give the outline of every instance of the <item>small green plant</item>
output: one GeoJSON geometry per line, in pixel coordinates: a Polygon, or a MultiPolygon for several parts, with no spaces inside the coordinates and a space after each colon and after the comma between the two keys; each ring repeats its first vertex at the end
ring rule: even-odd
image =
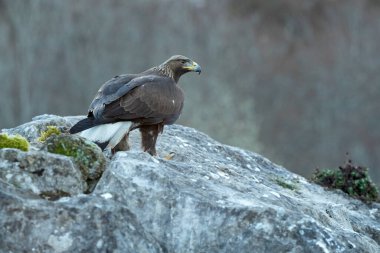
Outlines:
{"type": "Polygon", "coordinates": [[[357,198],[365,202],[379,201],[379,194],[378,190],[372,182],[368,174],[368,169],[364,167],[360,166],[354,166],[351,160],[348,160],[344,165],[339,167],[339,169],[324,169],[322,170],[316,169],[312,177],[312,181],[316,183],[329,188],[340,189],[355,198],[357,198]]]}
{"type": "Polygon", "coordinates": [[[274,181],[280,186],[287,189],[295,191],[293,190],[297,190],[297,186],[293,184],[286,182],[282,179],[278,178],[277,177],[274,181]]]}
{"type": "Polygon", "coordinates": [[[0,134],[0,149],[3,148],[14,148],[19,149],[23,151],[28,151],[29,149],[29,143],[25,138],[20,135],[8,136],[9,135],[5,133],[1,133],[3,134],[0,134]]]}
{"type": "Polygon", "coordinates": [[[46,141],[47,138],[53,135],[57,135],[61,134],[61,131],[55,126],[47,126],[47,130],[41,132],[40,136],[37,140],[40,142],[42,142],[46,141]]]}

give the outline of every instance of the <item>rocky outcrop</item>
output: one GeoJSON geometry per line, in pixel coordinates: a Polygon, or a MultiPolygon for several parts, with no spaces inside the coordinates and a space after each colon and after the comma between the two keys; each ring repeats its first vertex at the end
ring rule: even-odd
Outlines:
{"type": "MultiPolygon", "coordinates": [[[[79,190],[54,201],[39,196],[34,186],[28,186],[31,180],[14,181],[14,177],[22,169],[31,177],[39,175],[28,169],[34,167],[27,161],[29,156],[38,154],[46,159],[46,164],[38,165],[45,169],[57,159],[67,159],[79,171],[76,161],[72,158],[50,153],[37,148],[31,153],[6,149],[0,151],[0,196],[1,202],[0,217],[0,252],[7,252],[298,252],[380,252],[380,205],[363,203],[337,191],[328,191],[254,153],[221,144],[194,129],[176,125],[165,128],[164,134],[159,137],[157,149],[160,157],[153,157],[140,151],[138,131],[131,134],[132,151],[118,153],[108,159],[108,164],[92,193],[84,194],[79,190]],[[175,153],[171,161],[161,158],[170,153],[175,153]]],[[[39,124],[59,125],[69,128],[78,118],[72,117],[40,116],[38,119],[5,132],[22,134],[31,140],[37,137],[26,129],[37,129],[39,124]]],[[[79,189],[84,181],[71,179],[67,176],[60,179],[79,189]]],[[[69,175],[74,178],[76,171],[69,175]]]]}
{"type": "Polygon", "coordinates": [[[106,159],[101,150],[97,145],[89,141],[78,136],[65,133],[70,126],[81,117],[59,117],[52,115],[44,115],[33,118],[33,121],[12,129],[5,129],[4,132],[10,135],[20,135],[25,137],[31,144],[29,152],[23,152],[18,149],[0,149],[0,177],[20,189],[28,189],[34,193],[50,200],[65,196],[71,196],[82,193],[86,193],[92,190],[95,184],[102,174],[106,165],[106,159]],[[60,135],[52,135],[42,142],[39,140],[40,134],[44,132],[50,126],[56,127],[57,131],[64,133],[60,135]]]}

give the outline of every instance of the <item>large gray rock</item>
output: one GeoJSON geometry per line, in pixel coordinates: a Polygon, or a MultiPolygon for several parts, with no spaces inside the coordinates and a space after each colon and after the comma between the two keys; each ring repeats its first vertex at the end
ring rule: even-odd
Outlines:
{"type": "Polygon", "coordinates": [[[130,212],[124,204],[116,201],[106,195],[95,195],[89,196],[79,195],[74,198],[62,198],[55,202],[35,198],[14,188],[0,180],[0,198],[1,202],[0,215],[0,252],[55,252],[59,253],[64,252],[112,252],[116,253],[133,252],[162,252],[161,247],[151,235],[147,234],[138,222],[134,214],[130,212]]]}
{"type": "Polygon", "coordinates": [[[35,194],[48,197],[65,196],[75,195],[84,192],[87,188],[86,182],[83,179],[81,171],[77,168],[69,157],[53,154],[47,152],[35,151],[26,152],[16,149],[0,149],[0,178],[6,182],[12,184],[17,188],[27,190],[35,194]]]}
{"type": "Polygon", "coordinates": [[[175,152],[176,156],[170,161],[153,158],[142,152],[121,152],[114,157],[95,190],[97,194],[110,194],[121,202],[125,202],[146,230],[154,236],[170,252],[380,252],[380,204],[373,204],[368,206],[341,193],[326,191],[318,185],[312,184],[300,176],[296,175],[256,154],[236,148],[223,145],[192,129],[179,126],[173,126],[166,129],[166,133],[160,139],[158,151],[175,152]],[[281,182],[291,185],[294,191],[282,186],[281,182]]]}
{"type": "MultiPolygon", "coordinates": [[[[190,128],[174,125],[165,128],[163,135],[159,137],[157,149],[161,157],[172,152],[176,155],[170,160],[151,156],[140,151],[138,131],[134,131],[131,136],[132,151],[120,152],[113,156],[93,192],[87,195],[80,194],[51,201],[39,199],[29,191],[18,189],[0,179],[0,235],[0,252],[214,252],[380,252],[380,204],[367,205],[340,192],[326,190],[252,152],[220,144],[207,136],[190,128]]],[[[77,118],[65,118],[55,117],[59,120],[64,119],[69,127],[77,118]]],[[[50,121],[54,121],[54,116],[50,116],[50,121]]]]}

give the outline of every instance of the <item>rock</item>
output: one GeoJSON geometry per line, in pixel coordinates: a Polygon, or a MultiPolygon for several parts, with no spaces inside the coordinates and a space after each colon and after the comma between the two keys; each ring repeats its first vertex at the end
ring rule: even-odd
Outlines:
{"type": "Polygon", "coordinates": [[[50,126],[55,126],[63,132],[65,132],[77,121],[83,117],[67,117],[65,118],[52,115],[42,115],[37,117],[32,121],[12,129],[6,129],[1,131],[10,134],[18,134],[28,139],[31,143],[31,152],[26,153],[7,150],[8,149],[0,150],[3,154],[4,163],[1,172],[6,181],[24,189],[28,189],[37,194],[46,198],[55,199],[64,196],[70,196],[85,192],[91,191],[93,187],[105,169],[106,160],[100,148],[95,144],[78,136],[69,134],[53,135],[49,137],[43,142],[37,141],[42,131],[46,130],[50,126]]]}
{"type": "MultiPolygon", "coordinates": [[[[257,154],[221,144],[194,129],[175,125],[165,127],[164,134],[159,137],[157,149],[161,157],[174,152],[173,160],[167,160],[141,152],[138,131],[131,133],[131,151],[119,152],[112,157],[93,192],[87,195],[79,194],[53,201],[36,198],[27,187],[21,189],[0,179],[0,195],[1,201],[0,218],[0,244],[3,252],[152,252],[354,252],[380,252],[380,203],[365,204],[339,191],[329,191],[316,185],[257,154]]],[[[50,116],[48,120],[52,122],[65,121],[63,125],[71,125],[80,118],[66,118],[50,116]]],[[[34,124],[39,124],[42,119],[38,118],[34,124]]],[[[4,163],[4,158],[0,158],[0,165],[4,163]]],[[[27,126],[32,127],[34,123],[30,122],[27,126]]]]}
{"type": "Polygon", "coordinates": [[[68,119],[61,117],[53,115],[49,115],[45,114],[46,115],[41,115],[33,118],[33,121],[24,124],[14,128],[10,129],[4,129],[1,131],[12,135],[18,134],[25,137],[30,142],[35,142],[38,137],[40,136],[41,132],[46,130],[48,126],[56,126],[63,131],[69,129],[73,124],[71,120],[72,117],[68,117],[68,119]]]}
{"type": "Polygon", "coordinates": [[[116,201],[106,195],[93,195],[89,196],[79,195],[74,198],[63,198],[54,202],[41,199],[36,199],[5,183],[0,178],[0,197],[1,201],[0,216],[0,246],[0,252],[54,252],[58,253],[69,252],[113,252],[117,253],[132,252],[162,252],[161,247],[153,237],[145,232],[135,217],[124,204],[116,201]]]}
{"type": "Polygon", "coordinates": [[[158,150],[172,151],[176,154],[173,160],[155,159],[144,153],[138,152],[120,152],[114,157],[95,190],[96,194],[110,193],[122,202],[128,203],[128,208],[135,214],[145,229],[155,237],[170,252],[378,252],[380,240],[380,204],[368,206],[341,193],[326,191],[317,185],[310,183],[300,176],[294,174],[256,154],[236,148],[223,145],[192,129],[172,125],[159,141],[158,150]],[[294,186],[294,191],[280,185],[281,181],[294,186]]]}
{"type": "Polygon", "coordinates": [[[82,178],[82,174],[69,157],[62,156],[40,151],[32,151],[26,152],[16,149],[9,149],[0,149],[0,178],[6,182],[11,184],[16,188],[27,190],[35,194],[42,196],[51,197],[76,195],[85,191],[87,187],[86,183],[82,178]]]}

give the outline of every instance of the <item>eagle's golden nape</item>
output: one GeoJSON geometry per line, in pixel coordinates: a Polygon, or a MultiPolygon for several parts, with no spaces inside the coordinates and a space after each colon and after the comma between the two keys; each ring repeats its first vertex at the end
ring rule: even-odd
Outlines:
{"type": "Polygon", "coordinates": [[[135,129],[140,129],[142,140],[142,149],[152,155],[157,155],[156,148],[157,136],[163,131],[164,125],[173,124],[178,118],[182,111],[184,99],[183,91],[178,85],[179,78],[184,74],[190,72],[201,73],[201,67],[194,61],[184,56],[179,55],[175,55],[160,65],[149,69],[139,74],[127,74],[116,76],[102,85],[91,104],[89,109],[87,118],[80,121],[69,130],[71,134],[79,133],[80,135],[97,143],[102,149],[111,148],[112,153],[129,149],[128,140],[129,132],[135,129]]]}

